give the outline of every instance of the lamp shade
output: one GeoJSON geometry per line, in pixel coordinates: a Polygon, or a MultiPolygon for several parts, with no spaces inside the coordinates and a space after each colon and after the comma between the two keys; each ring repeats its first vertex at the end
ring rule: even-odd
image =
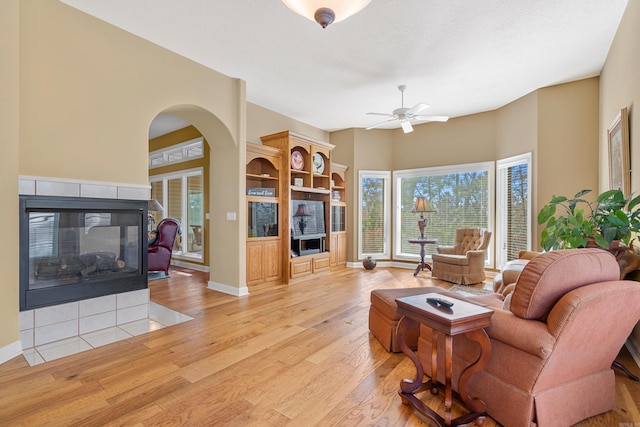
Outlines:
{"type": "Polygon", "coordinates": [[[296,212],[293,216],[296,217],[300,217],[311,216],[311,215],[308,210],[306,204],[299,204],[296,212]]]}
{"type": "Polygon", "coordinates": [[[359,12],[369,4],[372,0],[283,0],[284,4],[289,8],[300,15],[318,23],[324,27],[334,22],[339,22],[359,12]]]}
{"type": "Polygon", "coordinates": [[[425,197],[416,197],[416,201],[414,207],[414,211],[422,213],[427,212],[435,212],[435,211],[430,205],[428,201],[425,197]]]}

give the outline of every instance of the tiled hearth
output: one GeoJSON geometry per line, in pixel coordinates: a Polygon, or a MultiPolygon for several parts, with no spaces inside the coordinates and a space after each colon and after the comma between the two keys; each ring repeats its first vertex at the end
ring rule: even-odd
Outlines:
{"type": "Polygon", "coordinates": [[[35,365],[87,350],[186,321],[192,318],[149,301],[148,289],[112,295],[20,312],[20,333],[24,357],[31,366],[35,365]]]}

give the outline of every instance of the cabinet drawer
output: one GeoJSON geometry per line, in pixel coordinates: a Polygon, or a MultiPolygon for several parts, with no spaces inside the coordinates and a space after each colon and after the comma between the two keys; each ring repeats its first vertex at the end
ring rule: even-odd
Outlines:
{"type": "Polygon", "coordinates": [[[313,261],[313,271],[319,271],[330,268],[330,260],[329,256],[325,256],[327,257],[318,258],[314,258],[313,261]]]}
{"type": "Polygon", "coordinates": [[[308,258],[310,259],[298,260],[295,259],[290,262],[290,272],[291,278],[293,278],[311,274],[312,270],[312,259],[308,258]]]}

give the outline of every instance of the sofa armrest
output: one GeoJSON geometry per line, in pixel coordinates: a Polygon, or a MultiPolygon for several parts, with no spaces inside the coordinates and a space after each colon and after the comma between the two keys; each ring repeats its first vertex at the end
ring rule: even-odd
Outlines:
{"type": "Polygon", "coordinates": [[[439,246],[436,248],[438,253],[443,254],[451,254],[455,255],[456,254],[455,249],[453,246],[439,246]]]}
{"type": "Polygon", "coordinates": [[[491,321],[491,326],[486,329],[487,333],[491,339],[496,340],[543,359],[547,359],[552,353],[555,342],[555,338],[550,333],[546,324],[539,321],[521,319],[509,311],[495,309],[491,321]]]}

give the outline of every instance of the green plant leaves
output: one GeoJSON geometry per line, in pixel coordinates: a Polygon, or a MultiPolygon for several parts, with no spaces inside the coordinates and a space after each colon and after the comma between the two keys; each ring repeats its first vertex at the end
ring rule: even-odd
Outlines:
{"type": "Polygon", "coordinates": [[[633,233],[640,232],[640,195],[634,198],[624,196],[621,190],[608,190],[598,195],[596,201],[591,203],[581,198],[592,190],[585,190],[577,192],[572,199],[562,196],[553,196],[548,204],[542,207],[538,215],[538,224],[544,225],[541,235],[541,245],[544,250],[563,249],[585,247],[591,238],[599,247],[608,248],[612,241],[619,240],[628,245],[633,233]]]}

